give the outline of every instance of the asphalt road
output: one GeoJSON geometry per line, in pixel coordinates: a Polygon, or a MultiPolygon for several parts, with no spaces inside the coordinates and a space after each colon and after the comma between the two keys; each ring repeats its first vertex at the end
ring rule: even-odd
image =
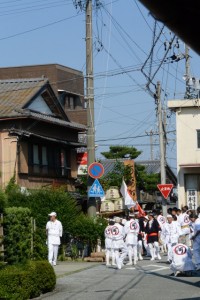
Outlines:
{"type": "Polygon", "coordinates": [[[166,257],[163,257],[162,261],[155,261],[151,262],[148,257],[134,267],[126,266],[119,270],[113,267],[106,267],[105,264],[100,265],[96,265],[92,268],[60,278],[58,278],[56,289],[53,293],[44,296],[41,298],[60,300],[68,299],[73,300],[130,300],[134,299],[139,300],[184,300],[188,299],[193,300],[200,300],[200,273],[196,273],[193,277],[175,277],[169,276],[172,272],[170,271],[169,266],[166,262],[166,257]]]}

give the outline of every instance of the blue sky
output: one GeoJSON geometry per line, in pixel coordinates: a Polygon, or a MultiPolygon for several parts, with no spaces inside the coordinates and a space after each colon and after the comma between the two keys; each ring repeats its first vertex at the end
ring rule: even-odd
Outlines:
{"type": "MultiPolygon", "coordinates": [[[[154,100],[145,89],[146,79],[140,70],[148,56],[152,46],[154,27],[154,20],[145,8],[136,0],[113,0],[99,1],[95,0],[93,10],[93,27],[95,98],[95,115],[96,131],[97,157],[111,145],[117,144],[124,145],[131,145],[143,151],[139,159],[150,159],[150,139],[146,132],[157,131],[157,121],[154,100]],[[99,4],[97,8],[95,4],[99,4]]],[[[0,51],[1,55],[0,66],[14,66],[53,63],[59,63],[85,72],[85,12],[75,8],[72,0],[0,0],[0,51]]],[[[184,43],[179,41],[179,49],[173,44],[166,56],[166,61],[157,73],[153,81],[155,84],[159,79],[162,84],[162,101],[165,108],[168,99],[177,98],[182,98],[185,90],[185,83],[182,78],[185,72],[184,59],[176,63],[171,63],[169,57],[175,53],[176,55],[184,53],[184,43]]],[[[166,52],[164,44],[168,45],[173,36],[167,28],[162,29],[162,24],[157,22],[155,30],[155,38],[160,34],[158,41],[154,47],[152,63],[152,73],[157,69],[166,52]]],[[[174,116],[167,110],[167,131],[173,131],[168,135],[167,158],[168,162],[175,173],[176,165],[175,120],[174,116]]],[[[191,75],[198,77],[199,57],[191,50],[191,75]]],[[[158,136],[154,136],[154,158],[159,158],[158,136]]],[[[149,62],[144,70],[147,74],[151,71],[149,62]]],[[[150,87],[154,92],[154,86],[150,87]]]]}

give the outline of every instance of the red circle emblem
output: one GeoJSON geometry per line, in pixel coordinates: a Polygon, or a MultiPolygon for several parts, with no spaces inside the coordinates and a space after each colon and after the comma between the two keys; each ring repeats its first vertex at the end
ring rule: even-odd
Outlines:
{"type": "Polygon", "coordinates": [[[183,245],[178,245],[174,248],[174,252],[178,255],[183,255],[187,252],[187,248],[183,245]]]}
{"type": "Polygon", "coordinates": [[[137,222],[133,221],[130,223],[130,229],[133,230],[137,230],[138,229],[138,225],[137,222]]]}
{"type": "Polygon", "coordinates": [[[119,234],[119,230],[118,227],[114,226],[113,226],[111,230],[112,230],[112,235],[115,236],[119,234]]]}

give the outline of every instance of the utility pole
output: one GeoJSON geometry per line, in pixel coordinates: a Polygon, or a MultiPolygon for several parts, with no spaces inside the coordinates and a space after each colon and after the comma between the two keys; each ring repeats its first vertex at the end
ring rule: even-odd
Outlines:
{"type": "MultiPolygon", "coordinates": [[[[92,18],[92,0],[86,0],[86,90],[87,112],[87,148],[88,160],[87,162],[88,168],[91,163],[95,162],[95,139],[94,116],[94,93],[93,70],[93,53],[92,18]]],[[[96,216],[96,199],[92,197],[93,198],[88,198],[88,214],[91,218],[96,216]]],[[[88,185],[87,183],[88,192],[94,180],[88,175],[88,185]]]]}
{"type": "MultiPolygon", "coordinates": [[[[165,165],[166,167],[165,150],[165,134],[163,128],[162,110],[161,95],[161,86],[159,80],[157,83],[156,92],[157,110],[158,119],[159,127],[159,133],[160,151],[160,159],[161,177],[161,184],[166,184],[166,170],[165,165]]],[[[168,215],[167,214],[167,202],[162,195],[162,211],[164,216],[168,215]]]]}
{"type": "Polygon", "coordinates": [[[154,156],[153,141],[153,137],[154,133],[152,129],[148,132],[146,130],[146,134],[150,136],[150,160],[153,161],[154,160],[154,156]]]}
{"type": "Polygon", "coordinates": [[[186,75],[185,73],[186,81],[186,87],[185,98],[188,99],[190,98],[190,88],[189,84],[190,76],[190,58],[189,51],[190,49],[188,45],[186,43],[185,46],[185,67],[186,75]]]}

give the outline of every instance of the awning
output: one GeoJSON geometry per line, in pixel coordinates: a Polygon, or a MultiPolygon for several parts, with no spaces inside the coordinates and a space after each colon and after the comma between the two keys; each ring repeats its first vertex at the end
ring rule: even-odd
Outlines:
{"type": "Polygon", "coordinates": [[[200,164],[182,164],[178,166],[182,167],[180,168],[200,168],[200,164]]]}
{"type": "Polygon", "coordinates": [[[58,139],[51,137],[49,137],[37,134],[29,131],[16,129],[10,129],[9,132],[10,134],[14,134],[19,136],[28,138],[33,137],[35,137],[39,139],[55,143],[63,144],[64,145],[71,146],[76,148],[85,147],[86,145],[87,144],[77,142],[69,141],[58,139]]]}

